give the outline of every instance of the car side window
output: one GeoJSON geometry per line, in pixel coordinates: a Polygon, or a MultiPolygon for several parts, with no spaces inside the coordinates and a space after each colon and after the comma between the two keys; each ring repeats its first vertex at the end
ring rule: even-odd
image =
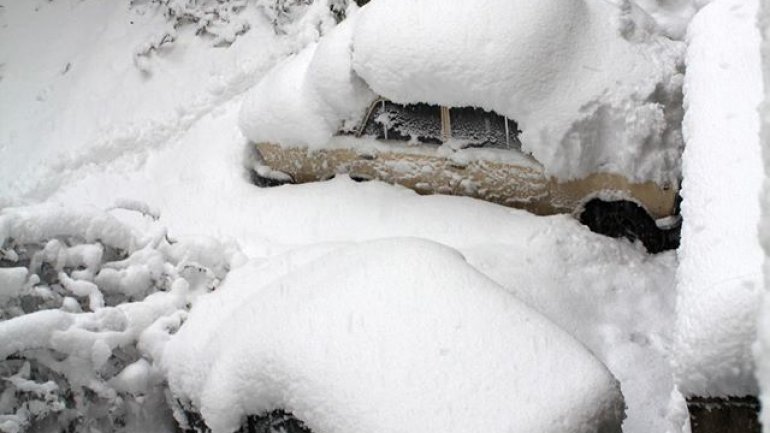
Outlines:
{"type": "Polygon", "coordinates": [[[416,141],[426,144],[442,144],[440,107],[426,104],[417,104],[401,105],[382,100],[378,102],[368,117],[361,135],[375,137],[379,139],[406,141],[416,141]]]}
{"type": "Polygon", "coordinates": [[[451,133],[453,139],[464,142],[465,147],[481,147],[507,149],[520,149],[519,133],[518,126],[516,122],[496,113],[473,107],[462,107],[458,108],[451,108],[450,112],[451,120],[451,133]]]}

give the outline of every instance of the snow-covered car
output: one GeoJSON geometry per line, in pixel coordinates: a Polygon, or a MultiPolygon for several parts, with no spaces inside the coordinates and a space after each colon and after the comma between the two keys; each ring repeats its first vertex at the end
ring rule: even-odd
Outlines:
{"type": "Polygon", "coordinates": [[[168,377],[169,390],[179,404],[175,414],[190,431],[235,432],[267,432],[258,426],[272,422],[292,433],[425,432],[620,433],[626,404],[617,379],[595,355],[567,332],[474,268],[458,251],[434,242],[411,238],[396,238],[356,244],[329,246],[314,251],[250,262],[230,273],[220,289],[198,298],[183,326],[167,342],[160,362],[168,377]]]}
{"type": "Polygon", "coordinates": [[[418,2],[397,0],[371,3],[348,14],[348,19],[312,46],[276,66],[249,95],[241,111],[241,128],[257,149],[254,182],[264,186],[325,180],[343,172],[358,180],[376,179],[405,186],[423,194],[437,193],[470,196],[541,214],[572,213],[601,233],[642,239],[649,250],[662,250],[670,243],[670,233],[658,229],[655,221],[676,214],[681,146],[681,44],[659,35],[644,13],[628,5],[619,6],[600,0],[530,2],[526,1],[478,0],[449,6],[437,0],[418,2]]]}

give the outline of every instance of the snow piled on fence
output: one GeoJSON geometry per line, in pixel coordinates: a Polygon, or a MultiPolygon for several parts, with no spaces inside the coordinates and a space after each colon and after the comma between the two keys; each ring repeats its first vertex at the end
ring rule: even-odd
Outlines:
{"type": "Polygon", "coordinates": [[[762,174],[757,108],[763,96],[758,33],[755,24],[758,0],[716,0],[701,10],[691,24],[688,37],[689,45],[687,58],[685,136],[687,145],[683,157],[682,213],[683,217],[682,238],[677,276],[677,320],[674,352],[677,380],[680,388],[685,394],[702,396],[757,395],[751,346],[755,338],[757,309],[762,288],[762,253],[758,240],[759,202],[762,174]]]}
{"type": "Polygon", "coordinates": [[[171,389],[178,397],[191,400],[215,433],[235,431],[245,416],[284,408],[299,418],[313,431],[333,433],[426,431],[459,432],[590,432],[619,430],[624,406],[618,385],[607,369],[573,338],[469,265],[456,250],[417,239],[393,239],[340,248],[280,276],[285,263],[256,263],[234,272],[218,292],[197,302],[185,324],[169,343],[162,358],[171,389]]]}

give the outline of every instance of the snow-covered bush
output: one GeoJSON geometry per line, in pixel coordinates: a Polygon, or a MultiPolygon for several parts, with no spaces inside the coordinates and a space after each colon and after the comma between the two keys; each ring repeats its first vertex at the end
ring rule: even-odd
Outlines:
{"type": "Polygon", "coordinates": [[[72,209],[54,205],[3,210],[0,218],[0,432],[11,433],[33,429],[39,431],[158,431],[174,423],[166,402],[164,379],[153,364],[156,355],[171,332],[179,328],[194,297],[217,287],[239,255],[237,249],[204,239],[171,240],[164,229],[158,228],[141,233],[109,213],[94,209],[72,209]]]}
{"type": "Polygon", "coordinates": [[[213,47],[228,47],[239,37],[251,29],[254,15],[246,12],[256,10],[269,20],[277,34],[288,35],[290,39],[305,40],[304,33],[313,33],[312,40],[316,39],[345,18],[349,0],[143,0],[131,0],[130,6],[144,13],[162,13],[166,21],[166,27],[138,46],[134,53],[134,63],[141,70],[148,73],[151,69],[149,62],[150,57],[161,50],[172,48],[183,29],[192,29],[196,36],[210,40],[213,47]]]}

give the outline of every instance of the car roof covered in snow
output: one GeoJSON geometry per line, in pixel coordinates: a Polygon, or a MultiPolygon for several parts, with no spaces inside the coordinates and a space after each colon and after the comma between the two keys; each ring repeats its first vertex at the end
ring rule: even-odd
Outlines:
{"type": "Polygon", "coordinates": [[[318,43],[275,69],[247,98],[241,118],[242,129],[253,142],[271,141],[289,145],[323,146],[344,120],[359,120],[375,93],[399,103],[429,103],[448,106],[473,106],[495,111],[519,122],[523,147],[543,164],[547,174],[562,178],[579,178],[599,170],[621,173],[636,181],[654,180],[661,182],[678,178],[677,156],[681,147],[677,107],[682,80],[677,68],[681,60],[683,45],[656,34],[647,16],[636,8],[611,4],[602,0],[540,0],[473,0],[448,4],[441,0],[390,0],[369,3],[318,43]],[[291,100],[303,109],[293,110],[291,100]]]}

